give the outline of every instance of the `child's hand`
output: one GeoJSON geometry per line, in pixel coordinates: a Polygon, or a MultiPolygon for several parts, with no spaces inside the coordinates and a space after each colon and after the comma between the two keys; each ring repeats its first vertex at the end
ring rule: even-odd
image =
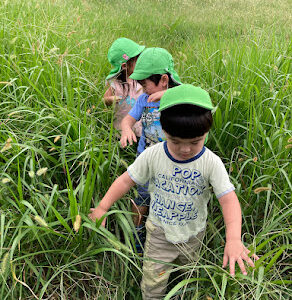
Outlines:
{"type": "MultiPolygon", "coordinates": [[[[96,208],[92,208],[90,209],[91,213],[87,215],[89,216],[88,217],[93,220],[95,223],[96,219],[99,219],[107,212],[103,210],[98,207],[96,208]]],[[[104,227],[105,227],[106,222],[106,218],[102,221],[101,225],[104,227]]]]}
{"type": "Polygon", "coordinates": [[[112,96],[113,102],[117,102],[117,103],[124,98],[121,96],[112,96]]]}
{"type": "Polygon", "coordinates": [[[121,147],[124,148],[127,146],[127,142],[129,142],[129,145],[132,145],[134,140],[134,142],[137,142],[137,139],[135,134],[132,129],[127,129],[129,130],[122,130],[120,142],[121,143],[121,147]]]}
{"type": "MultiPolygon", "coordinates": [[[[240,268],[243,275],[247,275],[247,274],[243,260],[245,260],[251,267],[255,266],[252,260],[247,256],[250,252],[243,244],[240,240],[230,240],[228,241],[227,241],[225,246],[223,260],[223,267],[224,269],[227,265],[229,260],[229,267],[231,276],[234,276],[235,272],[235,263],[237,262],[240,268]]],[[[253,254],[252,257],[256,260],[260,259],[257,255],[253,254]]]]}
{"type": "Polygon", "coordinates": [[[113,95],[115,96],[110,96],[104,97],[104,101],[106,105],[112,105],[114,103],[118,103],[121,99],[122,101],[122,96],[117,96],[113,95]]]}
{"type": "Polygon", "coordinates": [[[165,90],[161,91],[159,91],[152,94],[148,97],[147,102],[155,102],[159,101],[165,92],[165,90]]]}

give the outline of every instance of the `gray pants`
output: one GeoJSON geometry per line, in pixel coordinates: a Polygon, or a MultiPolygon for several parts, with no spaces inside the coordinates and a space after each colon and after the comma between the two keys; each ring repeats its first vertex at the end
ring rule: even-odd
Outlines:
{"type": "Polygon", "coordinates": [[[187,243],[175,244],[169,242],[165,239],[165,235],[163,229],[154,225],[151,221],[147,220],[146,225],[147,234],[146,238],[143,267],[143,276],[141,284],[142,294],[144,300],[158,300],[163,299],[167,286],[170,274],[172,270],[173,266],[164,263],[177,263],[182,265],[196,262],[198,258],[198,254],[205,231],[200,232],[197,236],[190,239],[187,243]],[[152,261],[154,260],[158,260],[162,262],[152,261]]]}

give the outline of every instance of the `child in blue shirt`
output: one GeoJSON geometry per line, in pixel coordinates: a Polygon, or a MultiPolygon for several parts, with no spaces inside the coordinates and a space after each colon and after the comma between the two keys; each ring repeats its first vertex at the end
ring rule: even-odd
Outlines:
{"type": "MultiPolygon", "coordinates": [[[[164,134],[161,127],[160,120],[160,113],[159,111],[160,101],[155,101],[149,102],[149,96],[152,95],[152,99],[159,99],[167,89],[181,84],[180,79],[177,73],[174,69],[174,63],[171,54],[166,50],[162,48],[148,48],[142,52],[138,59],[133,73],[129,78],[136,80],[142,85],[144,92],[137,100],[134,106],[129,112],[127,116],[122,120],[121,127],[122,130],[120,142],[122,147],[126,147],[128,143],[131,145],[138,140],[132,129],[135,123],[142,120],[142,134],[139,140],[137,151],[138,156],[147,148],[164,140],[164,134]]],[[[132,210],[136,214],[134,217],[134,223],[138,232],[141,243],[143,246],[145,238],[143,232],[143,216],[147,214],[150,201],[150,196],[147,190],[147,183],[146,186],[137,186],[138,196],[135,200],[135,205],[133,205],[132,210]]],[[[138,242],[136,245],[138,252],[142,252],[138,242]]]]}

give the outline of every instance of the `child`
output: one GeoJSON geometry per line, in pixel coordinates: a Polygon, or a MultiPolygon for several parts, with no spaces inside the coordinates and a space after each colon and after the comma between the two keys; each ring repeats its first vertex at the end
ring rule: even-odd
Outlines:
{"type": "MultiPolygon", "coordinates": [[[[163,93],[169,88],[181,84],[179,77],[174,68],[173,60],[171,54],[166,50],[162,48],[148,48],[139,56],[133,74],[129,77],[136,80],[142,84],[145,93],[140,96],[134,106],[128,114],[123,120],[121,126],[122,130],[121,139],[121,146],[125,147],[128,141],[130,145],[137,140],[132,128],[137,121],[142,120],[142,134],[139,141],[137,149],[137,155],[139,155],[148,147],[162,141],[164,137],[159,120],[160,116],[159,110],[160,102],[153,102],[149,103],[148,99],[150,95],[155,98],[160,98],[163,93]]],[[[138,196],[135,200],[135,205],[131,206],[134,213],[134,222],[139,237],[139,241],[136,240],[136,247],[138,252],[142,253],[142,246],[145,240],[145,236],[143,220],[143,216],[147,214],[150,201],[150,196],[147,190],[147,186],[137,186],[138,196]]]]}
{"type": "MultiPolygon", "coordinates": [[[[121,131],[121,121],[127,114],[134,105],[137,99],[143,92],[141,85],[136,81],[129,78],[129,77],[133,72],[137,58],[146,46],[141,46],[129,39],[125,38],[119,38],[114,41],[108,52],[108,60],[114,67],[106,78],[107,85],[109,86],[104,95],[104,101],[106,105],[114,105],[115,112],[114,119],[114,128],[121,131]]],[[[139,137],[142,129],[140,122],[135,125],[134,130],[139,137]]]]}
{"type": "MultiPolygon", "coordinates": [[[[148,258],[143,265],[143,276],[141,284],[143,299],[162,299],[166,289],[169,276],[172,268],[171,263],[175,261],[186,262],[193,262],[196,258],[198,249],[202,241],[206,226],[207,212],[207,205],[211,195],[211,186],[220,203],[226,227],[226,241],[223,259],[223,268],[229,263],[230,272],[233,277],[235,273],[235,263],[237,262],[243,274],[247,274],[243,261],[245,260],[250,266],[254,266],[253,262],[248,256],[249,250],[241,243],[241,209],[236,195],[225,168],[220,158],[204,146],[205,137],[212,125],[212,116],[211,111],[213,107],[208,93],[200,88],[186,84],[165,91],[161,101],[160,109],[161,115],[160,121],[166,136],[166,141],[155,145],[145,150],[128,169],[125,173],[114,182],[96,209],[91,209],[92,213],[88,215],[94,220],[101,217],[107,212],[114,202],[121,198],[132,186],[150,181],[149,188],[151,196],[150,212],[146,224],[147,235],[144,256],[148,258]]],[[[254,253],[253,258],[259,259],[254,253]]]]}

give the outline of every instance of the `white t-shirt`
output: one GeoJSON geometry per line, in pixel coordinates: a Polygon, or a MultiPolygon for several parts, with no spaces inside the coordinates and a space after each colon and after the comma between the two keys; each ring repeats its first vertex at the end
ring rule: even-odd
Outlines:
{"type": "Polygon", "coordinates": [[[234,190],[234,186],[230,181],[228,174],[221,159],[211,151],[205,147],[193,158],[185,161],[178,161],[172,157],[167,148],[167,142],[162,142],[148,148],[138,156],[134,163],[128,167],[128,172],[132,180],[138,184],[142,185],[149,181],[149,190],[151,198],[149,214],[148,218],[154,224],[163,228],[167,240],[173,243],[187,242],[191,237],[195,236],[200,232],[205,229],[207,216],[207,205],[211,196],[211,191],[212,187],[217,199],[234,190]]]}

